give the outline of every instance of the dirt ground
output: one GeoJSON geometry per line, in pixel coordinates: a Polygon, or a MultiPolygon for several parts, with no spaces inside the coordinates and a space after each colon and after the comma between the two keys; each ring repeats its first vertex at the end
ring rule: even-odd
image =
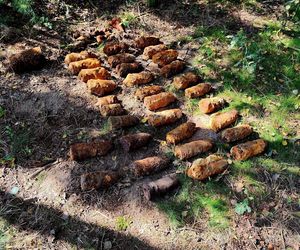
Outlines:
{"type": "MultiPolygon", "coordinates": [[[[138,16],[138,22],[126,28],[126,34],[115,31],[114,36],[129,41],[144,34],[158,36],[165,44],[170,44],[180,52],[179,57],[188,62],[192,61],[197,49],[197,43],[193,41],[184,45],[177,41],[182,37],[192,34],[195,26],[199,24],[213,26],[225,21],[232,24],[232,29],[238,29],[242,27],[251,31],[256,29],[250,24],[254,19],[250,13],[237,9],[229,16],[221,11],[209,9],[204,5],[199,5],[197,14],[191,4],[170,4],[168,0],[158,9],[149,9],[143,4],[134,4],[129,7],[124,3],[114,0],[115,8],[104,5],[100,15],[79,6],[73,6],[69,18],[50,31],[35,27],[29,32],[19,33],[18,29],[6,30],[7,34],[13,34],[9,41],[0,41],[2,65],[0,79],[0,105],[6,109],[5,117],[0,120],[1,136],[7,139],[6,128],[11,127],[14,134],[23,135],[16,138],[15,147],[28,147],[30,154],[22,153],[12,167],[6,164],[0,165],[0,182],[1,216],[14,227],[8,248],[17,249],[289,249],[299,249],[299,225],[291,220],[291,228],[282,227],[283,221],[272,222],[261,221],[253,215],[233,216],[234,220],[229,228],[220,230],[209,228],[205,223],[207,215],[204,213],[196,224],[191,223],[179,228],[171,226],[168,216],[158,208],[155,202],[146,202],[141,196],[140,186],[145,182],[176,171],[176,165],[163,172],[144,178],[136,179],[129,175],[116,185],[107,190],[82,192],[80,188],[80,174],[96,170],[118,170],[127,166],[134,160],[150,156],[164,154],[163,145],[165,134],[180,123],[160,129],[153,129],[145,123],[133,128],[108,132],[106,119],[101,116],[96,105],[97,97],[91,95],[87,92],[85,84],[69,73],[64,65],[63,60],[68,51],[63,45],[72,42],[74,31],[85,32],[91,28],[102,27],[112,17],[129,9],[138,16]],[[5,72],[5,58],[23,49],[38,45],[42,47],[49,61],[42,70],[19,75],[5,72]],[[67,154],[70,145],[75,142],[89,141],[100,138],[114,139],[115,149],[106,156],[93,159],[78,163],[68,160],[67,154]],[[149,132],[156,137],[147,147],[130,153],[124,153],[116,141],[122,135],[132,131],[149,132]],[[127,218],[129,225],[125,231],[117,229],[116,220],[119,216],[127,218]],[[18,187],[17,196],[11,195],[13,187],[18,187]],[[46,162],[54,162],[44,168],[46,162]],[[22,142],[23,137],[30,142],[22,142]]],[[[119,89],[117,92],[126,110],[140,117],[144,115],[145,109],[140,102],[133,98],[133,89],[119,89]]],[[[218,140],[215,132],[203,130],[194,137],[218,140]]],[[[192,117],[187,110],[185,119],[197,121],[197,125],[205,128],[207,118],[192,117]]],[[[167,87],[172,81],[158,78],[156,83],[167,87]]],[[[143,62],[144,66],[154,72],[158,72],[155,65],[143,62]]],[[[89,44],[88,49],[99,53],[97,44],[89,44]]],[[[173,107],[180,107],[185,110],[181,98],[173,107]]],[[[4,143],[1,148],[4,153],[9,150],[9,146],[4,143]]],[[[283,208],[282,215],[283,220],[290,217],[283,208]]],[[[58,23],[64,16],[63,12],[57,18],[58,23]]],[[[101,60],[105,62],[104,54],[100,53],[101,60]]],[[[123,79],[115,78],[119,85],[123,79]]],[[[279,202],[277,206],[285,206],[279,202]]]]}

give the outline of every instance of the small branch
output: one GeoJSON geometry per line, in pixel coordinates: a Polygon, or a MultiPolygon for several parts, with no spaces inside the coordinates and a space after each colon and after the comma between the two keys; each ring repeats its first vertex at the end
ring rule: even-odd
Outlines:
{"type": "Polygon", "coordinates": [[[43,171],[61,162],[63,160],[59,159],[56,159],[58,160],[51,160],[46,162],[46,163],[41,166],[41,169],[38,170],[33,173],[30,177],[30,179],[33,179],[43,171]]]}

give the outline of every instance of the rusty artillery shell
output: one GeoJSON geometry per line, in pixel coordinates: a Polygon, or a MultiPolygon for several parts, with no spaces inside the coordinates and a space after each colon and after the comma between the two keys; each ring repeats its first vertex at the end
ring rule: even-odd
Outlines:
{"type": "Polygon", "coordinates": [[[211,176],[224,172],[228,165],[228,164],[227,160],[220,156],[215,155],[211,155],[206,158],[202,159],[198,159],[193,162],[191,167],[187,170],[187,175],[191,178],[199,180],[203,180],[206,179],[211,176]]]}
{"type": "Polygon", "coordinates": [[[101,66],[101,64],[99,60],[95,58],[88,58],[83,60],[72,62],[70,63],[68,67],[69,71],[73,74],[77,74],[83,69],[89,69],[96,68],[101,66]]]}
{"type": "Polygon", "coordinates": [[[140,85],[149,83],[154,80],[154,76],[151,72],[145,71],[138,73],[134,73],[128,74],[126,78],[125,78],[123,82],[127,87],[131,87],[135,85],[140,85]]]}
{"type": "Polygon", "coordinates": [[[174,123],[182,117],[182,111],[179,109],[169,109],[171,110],[166,110],[148,115],[148,124],[152,126],[157,127],[174,123]]]}
{"type": "Polygon", "coordinates": [[[89,79],[87,83],[87,87],[90,93],[101,97],[110,93],[113,91],[117,88],[117,84],[112,80],[107,80],[93,79],[89,79]]]}
{"type": "Polygon", "coordinates": [[[110,74],[105,68],[101,67],[96,67],[98,68],[88,69],[82,69],[79,74],[78,76],[81,81],[86,82],[91,79],[100,79],[105,80],[110,79],[111,75],[110,74]]]}
{"type": "Polygon", "coordinates": [[[161,44],[161,40],[160,42],[159,38],[148,36],[150,37],[145,37],[143,36],[135,40],[135,43],[136,47],[140,49],[144,49],[145,47],[161,44]]]}
{"type": "Polygon", "coordinates": [[[201,83],[197,85],[189,88],[185,89],[185,96],[189,98],[195,98],[200,97],[210,92],[212,88],[210,84],[206,83],[201,83]]]}
{"type": "Polygon", "coordinates": [[[208,140],[196,140],[198,141],[193,141],[182,145],[176,146],[175,149],[174,153],[176,157],[182,160],[190,158],[199,154],[202,153],[209,151],[213,146],[212,142],[208,140]]]}
{"type": "Polygon", "coordinates": [[[117,73],[120,77],[124,77],[128,75],[130,73],[137,73],[143,70],[143,68],[141,64],[137,62],[132,62],[134,63],[122,63],[118,65],[117,65],[116,69],[117,73]]]}
{"type": "Polygon", "coordinates": [[[105,54],[109,56],[117,54],[121,52],[127,52],[129,47],[126,43],[122,42],[117,42],[113,41],[108,43],[104,46],[103,51],[105,54]]]}
{"type": "Polygon", "coordinates": [[[163,87],[157,85],[153,85],[151,86],[147,86],[140,88],[135,92],[135,96],[136,96],[138,100],[142,100],[143,101],[145,97],[153,95],[160,93],[164,91],[163,87]]]}
{"type": "Polygon", "coordinates": [[[172,103],[176,101],[176,97],[172,93],[168,92],[163,92],[158,94],[145,97],[144,101],[144,105],[151,111],[153,111],[163,107],[165,107],[172,103]]]}
{"type": "Polygon", "coordinates": [[[210,125],[211,129],[217,132],[229,126],[235,122],[238,118],[238,111],[236,110],[230,110],[232,111],[224,112],[219,112],[212,115],[210,119],[210,125]]]}
{"type": "Polygon", "coordinates": [[[123,136],[120,139],[120,144],[121,144],[123,149],[127,152],[137,149],[141,148],[148,144],[152,137],[151,134],[147,133],[138,133],[134,134],[131,134],[123,136]]]}
{"type": "Polygon", "coordinates": [[[108,95],[110,96],[106,96],[99,98],[96,104],[96,106],[99,106],[100,107],[105,105],[119,103],[119,101],[116,95],[108,95]]]}
{"type": "Polygon", "coordinates": [[[8,60],[9,62],[8,66],[10,71],[11,70],[16,73],[20,73],[33,70],[37,70],[41,68],[45,64],[46,60],[45,56],[44,56],[40,47],[33,47],[35,48],[28,49],[14,55],[10,56],[8,60]]]}
{"type": "Polygon", "coordinates": [[[192,72],[188,72],[180,76],[174,78],[173,82],[173,86],[177,89],[185,89],[199,82],[201,79],[198,75],[192,72]]]}
{"type": "Polygon", "coordinates": [[[205,98],[200,100],[198,105],[201,112],[207,114],[212,113],[219,110],[224,107],[226,103],[225,99],[218,97],[215,97],[211,98],[205,98]]]}
{"type": "Polygon", "coordinates": [[[118,129],[124,127],[128,127],[133,126],[139,123],[139,119],[137,117],[130,115],[123,115],[121,116],[112,116],[108,118],[108,122],[110,129],[118,129]]]}
{"type": "Polygon", "coordinates": [[[101,106],[100,111],[101,115],[105,117],[110,116],[117,116],[122,115],[126,113],[125,109],[123,108],[121,104],[117,103],[118,104],[110,104],[101,106]]]}
{"type": "Polygon", "coordinates": [[[173,144],[177,144],[182,141],[189,138],[195,133],[196,129],[196,124],[191,122],[187,122],[180,125],[174,129],[167,133],[166,138],[167,143],[173,144]]]}
{"type": "Polygon", "coordinates": [[[69,150],[70,159],[75,161],[79,161],[98,156],[102,156],[107,154],[112,148],[113,144],[109,141],[98,141],[100,142],[81,143],[77,143],[70,146],[70,152],[69,150]]]}
{"type": "Polygon", "coordinates": [[[143,185],[142,187],[143,193],[144,198],[147,200],[152,200],[156,197],[161,196],[177,188],[180,184],[179,180],[176,175],[177,174],[170,174],[172,175],[167,175],[157,180],[148,182],[148,183],[143,185]]]}
{"type": "Polygon", "coordinates": [[[234,159],[237,160],[246,160],[251,157],[255,156],[262,153],[265,149],[267,145],[267,144],[264,140],[260,139],[256,139],[258,140],[250,141],[249,141],[245,143],[237,145],[231,148],[230,152],[234,159]]]}
{"type": "Polygon", "coordinates": [[[64,61],[66,65],[68,65],[72,62],[78,61],[90,58],[96,58],[98,57],[94,54],[90,52],[86,51],[82,51],[79,53],[73,53],[67,54],[64,61]]]}
{"type": "Polygon", "coordinates": [[[178,55],[178,53],[177,51],[172,49],[167,49],[169,50],[164,50],[159,52],[154,55],[153,54],[152,61],[157,64],[158,64],[159,67],[162,67],[166,65],[171,63],[172,62],[177,59],[178,55]]]}
{"type": "Polygon", "coordinates": [[[153,156],[154,157],[149,157],[139,160],[134,161],[130,166],[130,169],[132,169],[135,175],[138,176],[143,176],[148,175],[155,172],[158,172],[168,167],[169,163],[170,163],[169,159],[165,157],[153,156]]]}
{"type": "Polygon", "coordinates": [[[117,182],[121,177],[122,176],[118,173],[113,171],[94,171],[96,172],[86,173],[81,175],[81,187],[82,191],[94,190],[100,189],[104,189],[108,188],[117,182]]]}
{"type": "Polygon", "coordinates": [[[167,50],[167,46],[163,44],[159,44],[157,45],[149,46],[144,49],[143,55],[143,59],[145,60],[152,59],[152,58],[155,54],[164,50],[167,50]]]}
{"type": "Polygon", "coordinates": [[[221,138],[223,141],[228,143],[244,139],[245,138],[251,134],[253,130],[252,127],[246,124],[244,124],[232,128],[228,128],[221,132],[221,138]]]}
{"type": "Polygon", "coordinates": [[[166,65],[161,68],[161,72],[160,72],[163,77],[168,78],[174,75],[179,73],[184,70],[185,66],[185,62],[178,60],[176,60],[170,63],[171,64],[166,65]]]}
{"type": "Polygon", "coordinates": [[[108,57],[108,62],[111,67],[114,68],[119,64],[124,63],[133,63],[135,60],[135,56],[131,54],[126,53],[122,53],[122,54],[113,55],[108,57]]]}

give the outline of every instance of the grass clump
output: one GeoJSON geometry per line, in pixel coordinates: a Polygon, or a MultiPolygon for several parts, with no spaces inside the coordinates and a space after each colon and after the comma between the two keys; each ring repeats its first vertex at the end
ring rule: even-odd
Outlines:
{"type": "MultiPolygon", "coordinates": [[[[9,225],[5,220],[0,218],[0,249],[6,249],[7,247],[7,246],[13,237],[15,233],[14,234],[14,229],[11,227],[9,225]]],[[[1,216],[1,212],[0,210],[0,214],[1,216]]]]}
{"type": "Polygon", "coordinates": [[[31,142],[30,137],[31,133],[29,129],[23,126],[22,127],[18,129],[14,129],[10,126],[6,126],[3,134],[3,138],[6,138],[7,144],[4,140],[0,140],[0,144],[1,148],[0,149],[1,154],[0,161],[1,164],[7,164],[11,166],[12,167],[14,166],[16,161],[23,159],[31,155],[32,154],[32,150],[30,146],[31,142]]]}
{"type": "Polygon", "coordinates": [[[127,218],[124,216],[119,216],[118,218],[117,216],[116,222],[116,226],[117,230],[122,231],[126,231],[126,230],[132,222],[130,219],[131,218],[127,218]]]}
{"type": "Polygon", "coordinates": [[[171,224],[175,227],[179,227],[199,220],[205,218],[207,218],[209,226],[213,228],[225,228],[229,226],[230,222],[229,216],[228,201],[224,194],[228,190],[222,182],[216,182],[212,181],[205,183],[193,183],[190,178],[183,176],[181,178],[182,186],[178,193],[167,201],[160,201],[157,203],[158,207],[168,215],[171,224]]]}
{"type": "Polygon", "coordinates": [[[52,29],[52,24],[46,16],[40,16],[38,15],[36,10],[35,9],[35,1],[31,0],[14,0],[10,1],[6,0],[0,0],[0,9],[2,4],[2,6],[4,6],[8,7],[14,14],[10,13],[10,11],[1,15],[0,20],[0,24],[9,25],[16,25],[16,24],[20,25],[20,20],[21,22],[23,21],[27,24],[33,25],[38,24],[46,27],[50,29],[52,29]],[[21,19],[17,18],[18,22],[16,22],[16,18],[13,16],[16,15],[21,19]]]}

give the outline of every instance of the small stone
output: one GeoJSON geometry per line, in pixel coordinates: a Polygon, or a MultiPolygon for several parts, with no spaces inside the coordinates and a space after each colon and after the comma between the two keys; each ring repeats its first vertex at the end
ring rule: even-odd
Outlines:
{"type": "Polygon", "coordinates": [[[186,217],[188,215],[188,211],[183,211],[182,213],[182,217],[186,217]]]}
{"type": "Polygon", "coordinates": [[[112,248],[112,245],[111,241],[105,241],[104,244],[104,249],[107,250],[112,248]]]}

